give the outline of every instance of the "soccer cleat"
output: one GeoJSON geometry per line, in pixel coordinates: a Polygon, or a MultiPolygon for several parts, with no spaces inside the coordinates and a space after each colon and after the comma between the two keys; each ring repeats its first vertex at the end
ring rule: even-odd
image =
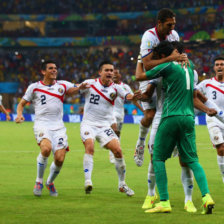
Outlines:
{"type": "Polygon", "coordinates": [[[125,184],[119,186],[119,191],[123,193],[126,193],[127,196],[133,196],[134,195],[134,191],[131,189],[125,184]]]}
{"type": "Polygon", "coordinates": [[[46,186],[49,191],[50,195],[50,196],[57,197],[58,195],[58,193],[54,185],[54,183],[47,184],[46,182],[46,186]]]}
{"type": "Polygon", "coordinates": [[[43,184],[39,182],[36,182],[34,187],[33,192],[35,196],[41,196],[43,187],[43,184]]]}
{"type": "Polygon", "coordinates": [[[188,212],[193,213],[197,211],[197,210],[194,205],[192,201],[188,200],[185,204],[184,209],[188,212]]]}
{"type": "Polygon", "coordinates": [[[114,155],[110,150],[109,152],[109,157],[110,163],[114,164],[115,163],[115,159],[114,155]]]}
{"type": "Polygon", "coordinates": [[[214,207],[215,203],[212,198],[210,194],[206,194],[202,199],[203,205],[202,203],[203,209],[203,210],[201,214],[212,214],[212,210],[214,207]]]}
{"type": "Polygon", "coordinates": [[[144,158],[144,147],[145,147],[144,143],[142,144],[137,144],[135,151],[134,158],[134,160],[137,166],[140,167],[142,166],[144,158]]]}
{"type": "Polygon", "coordinates": [[[90,180],[86,180],[85,183],[85,192],[86,194],[90,194],[93,188],[92,183],[92,181],[90,180]]]}
{"type": "Polygon", "coordinates": [[[145,213],[170,213],[172,209],[170,203],[170,201],[168,200],[166,201],[161,201],[158,203],[156,203],[154,208],[146,210],[145,213]]]}
{"type": "Polygon", "coordinates": [[[157,194],[155,193],[156,194],[152,196],[148,195],[146,197],[144,202],[142,206],[142,209],[151,209],[154,205],[157,198],[157,194]]]}

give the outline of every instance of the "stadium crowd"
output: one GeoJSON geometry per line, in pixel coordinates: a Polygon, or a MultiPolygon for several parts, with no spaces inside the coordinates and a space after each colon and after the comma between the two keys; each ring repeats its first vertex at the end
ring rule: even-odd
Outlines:
{"type": "Polygon", "coordinates": [[[176,8],[185,8],[205,6],[211,6],[218,5],[224,3],[220,0],[192,0],[188,1],[176,0],[170,1],[162,0],[158,1],[134,0],[125,0],[121,1],[113,0],[102,1],[96,0],[89,1],[89,0],[75,1],[71,0],[59,0],[56,5],[54,0],[42,0],[38,1],[32,0],[28,1],[24,0],[19,0],[15,1],[11,0],[8,1],[4,0],[0,0],[0,13],[13,14],[38,14],[73,13],[100,13],[111,12],[126,12],[156,10],[163,8],[163,7],[175,9],[176,8]],[[49,5],[53,5],[55,7],[49,7],[49,5]]]}
{"type": "MultiPolygon", "coordinates": [[[[141,17],[130,19],[122,19],[112,20],[108,19],[83,21],[45,21],[44,31],[36,27],[31,28],[25,24],[14,30],[10,29],[9,30],[7,25],[3,25],[4,22],[0,22],[0,35],[3,37],[40,37],[44,36],[49,37],[70,37],[101,36],[105,36],[134,35],[138,34],[141,35],[147,29],[153,27],[156,23],[156,18],[140,16],[141,17]]],[[[176,30],[183,33],[191,31],[191,32],[204,31],[208,32],[210,35],[214,30],[221,29],[224,25],[224,14],[221,12],[214,13],[208,13],[188,14],[184,15],[177,14],[176,17],[177,22],[176,26],[176,30]]]]}
{"type": "MultiPolygon", "coordinates": [[[[115,66],[121,70],[121,74],[123,74],[123,81],[131,86],[134,90],[138,88],[137,83],[132,80],[132,77],[135,73],[136,63],[136,59],[138,55],[139,49],[138,47],[132,47],[130,48],[119,48],[115,49],[110,48],[100,49],[76,48],[68,49],[24,49],[20,51],[10,50],[0,52],[0,81],[3,82],[7,81],[20,82],[20,87],[18,92],[18,96],[22,95],[29,84],[40,79],[40,64],[42,59],[46,60],[52,57],[57,62],[59,69],[59,75],[58,79],[68,80],[75,83],[79,83],[86,79],[98,77],[96,72],[98,65],[102,59],[107,58],[114,62],[115,66]]],[[[211,76],[213,72],[212,67],[214,58],[218,55],[224,54],[224,49],[217,46],[212,46],[208,47],[187,48],[186,50],[190,58],[195,64],[197,72],[198,71],[200,80],[211,76]]]]}

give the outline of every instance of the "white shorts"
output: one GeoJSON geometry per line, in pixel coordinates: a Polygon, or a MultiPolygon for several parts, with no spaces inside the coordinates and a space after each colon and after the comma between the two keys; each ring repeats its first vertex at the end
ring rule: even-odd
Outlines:
{"type": "Polygon", "coordinates": [[[224,138],[223,140],[224,133],[224,129],[222,129],[217,126],[215,126],[208,128],[208,129],[210,137],[211,140],[214,146],[224,143],[224,138]]]}
{"type": "MultiPolygon", "coordinates": [[[[156,91],[155,91],[151,99],[147,102],[141,102],[142,107],[144,111],[147,110],[151,109],[155,109],[156,107],[156,91]]],[[[140,82],[140,84],[139,88],[143,94],[145,92],[149,83],[149,81],[142,81],[144,82],[140,82]]]]}
{"type": "Polygon", "coordinates": [[[45,127],[37,127],[39,128],[34,128],[34,132],[36,140],[39,145],[40,143],[43,139],[47,139],[51,141],[52,147],[52,152],[55,153],[55,151],[60,150],[58,149],[63,149],[65,148],[68,152],[68,140],[66,132],[66,128],[65,127],[58,130],[49,130],[45,127]]]}
{"type": "Polygon", "coordinates": [[[83,142],[84,142],[88,139],[93,139],[94,141],[96,140],[100,143],[101,147],[103,147],[112,140],[114,139],[118,139],[117,135],[114,132],[112,128],[108,126],[109,127],[99,127],[85,124],[81,123],[80,130],[80,134],[83,142]]]}

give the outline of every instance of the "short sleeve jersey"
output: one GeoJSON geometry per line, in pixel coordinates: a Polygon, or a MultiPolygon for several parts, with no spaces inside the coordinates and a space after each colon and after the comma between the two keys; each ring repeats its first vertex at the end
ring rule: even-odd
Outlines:
{"type": "MultiPolygon", "coordinates": [[[[155,27],[148,30],[146,30],[142,37],[140,49],[140,51],[142,58],[146,57],[148,55],[153,52],[153,50],[160,42],[161,41],[158,35],[157,28],[158,27],[155,27]]],[[[166,40],[170,42],[175,41],[179,41],[179,37],[178,33],[174,30],[173,29],[169,35],[167,35],[166,40]]]]}
{"type": "Polygon", "coordinates": [[[148,79],[153,79],[161,76],[163,78],[163,82],[162,87],[164,91],[164,102],[163,109],[162,118],[172,116],[183,115],[187,115],[194,116],[193,103],[193,99],[194,77],[194,72],[190,67],[186,68],[182,68],[177,62],[168,62],[157,66],[150,70],[146,72],[148,79]]]}
{"type": "MultiPolygon", "coordinates": [[[[208,99],[212,101],[223,111],[224,111],[224,83],[217,80],[216,77],[212,77],[214,78],[204,80],[197,85],[197,89],[201,91],[208,99]]],[[[214,125],[217,124],[223,129],[224,129],[224,124],[215,117],[210,117],[206,115],[206,120],[209,121],[214,122],[214,125]]]]}
{"type": "Polygon", "coordinates": [[[113,118],[113,112],[115,103],[115,99],[118,97],[125,99],[128,92],[118,84],[112,83],[108,86],[104,86],[101,81],[99,77],[98,79],[90,79],[83,82],[90,84],[90,88],[80,92],[85,93],[85,103],[84,108],[83,123],[87,124],[101,127],[110,125],[113,118]]]}
{"type": "MultiPolygon", "coordinates": [[[[142,57],[143,58],[147,56],[152,53],[154,48],[160,43],[161,39],[160,39],[157,31],[157,27],[156,27],[146,30],[142,37],[141,42],[140,49],[140,53],[142,57]]],[[[166,40],[171,42],[174,41],[179,41],[179,37],[178,33],[174,30],[173,29],[169,35],[167,35],[166,40]]],[[[147,85],[148,83],[148,81],[142,81],[141,80],[140,85],[147,85]]]]}
{"type": "Polygon", "coordinates": [[[63,118],[63,103],[65,95],[68,89],[75,86],[74,85],[74,84],[70,82],[64,81],[60,80],[62,81],[57,81],[52,85],[46,85],[41,81],[31,84],[26,91],[24,97],[23,95],[23,99],[29,102],[33,102],[35,112],[34,127],[35,128],[40,126],[47,127],[51,130],[56,130],[61,128],[65,126],[64,125],[62,118],[63,118]]]}

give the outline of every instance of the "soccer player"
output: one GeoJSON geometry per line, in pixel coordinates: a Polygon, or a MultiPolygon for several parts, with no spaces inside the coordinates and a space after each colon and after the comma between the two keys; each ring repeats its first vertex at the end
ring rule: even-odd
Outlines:
{"type": "MultiPolygon", "coordinates": [[[[114,109],[113,113],[114,119],[112,126],[111,126],[118,137],[120,140],[120,134],[122,127],[122,126],[124,119],[125,112],[124,111],[124,106],[125,98],[118,96],[115,100],[114,109]]],[[[130,87],[130,86],[121,81],[121,74],[119,70],[120,69],[114,69],[113,82],[118,85],[122,87],[123,89],[131,94],[133,94],[133,92],[130,87]]],[[[112,152],[110,150],[109,153],[110,162],[113,163],[115,162],[114,156],[112,152]]],[[[143,109],[142,108],[137,101],[133,101],[134,106],[135,104],[143,113],[143,109]]]]}
{"type": "MultiPolygon", "coordinates": [[[[167,178],[165,166],[165,162],[171,155],[176,144],[177,145],[181,161],[186,164],[193,172],[202,195],[203,209],[202,214],[211,214],[215,203],[210,196],[206,177],[203,169],[199,163],[196,148],[195,140],[193,100],[193,90],[194,74],[191,63],[191,67],[184,68],[176,62],[168,62],[157,66],[151,70],[146,72],[141,72],[136,74],[136,79],[141,80],[154,79],[159,77],[163,77],[164,100],[162,116],[156,136],[153,151],[153,164],[155,172],[157,186],[159,191],[160,199],[160,203],[156,204],[154,208],[145,211],[148,213],[167,212],[171,212],[172,209],[170,204],[167,186],[167,178]]],[[[167,42],[165,47],[163,44],[163,50],[161,53],[161,57],[167,57],[174,51],[176,51],[171,43],[167,42]]]]}
{"type": "Polygon", "coordinates": [[[63,102],[65,95],[77,94],[80,90],[88,87],[85,83],[76,88],[72,83],[65,81],[58,81],[56,80],[58,72],[57,67],[55,62],[50,60],[42,63],[41,68],[41,72],[43,76],[43,80],[34,83],[29,86],[25,94],[18,105],[17,112],[16,123],[20,123],[24,121],[23,112],[24,107],[27,103],[32,101],[34,105],[35,111],[34,132],[37,142],[40,147],[40,153],[37,158],[37,173],[36,182],[33,190],[34,196],[41,196],[43,187],[43,178],[45,169],[51,152],[53,152],[54,160],[50,167],[50,173],[46,182],[46,187],[48,188],[50,195],[55,197],[58,196],[58,192],[57,192],[53,182],[60,172],[65,158],[66,151],[69,151],[65,125],[64,127],[63,119],[63,102]]]}
{"type": "Polygon", "coordinates": [[[1,110],[4,114],[5,112],[6,117],[6,121],[7,119],[8,121],[12,119],[11,118],[9,114],[6,110],[2,103],[2,95],[0,95],[0,112],[1,110]]]}
{"type": "MultiPolygon", "coordinates": [[[[156,133],[161,119],[164,98],[164,94],[162,88],[162,78],[160,77],[149,82],[147,89],[142,95],[142,100],[145,100],[151,97],[155,89],[157,94],[156,109],[156,113],[152,125],[149,142],[149,151],[151,155],[152,160],[153,148],[156,133]]],[[[193,183],[193,174],[191,170],[184,164],[180,160],[180,164],[182,169],[181,178],[184,190],[185,196],[185,204],[184,209],[188,212],[195,212],[197,211],[192,201],[193,183]]],[[[158,196],[155,193],[155,175],[153,165],[151,160],[149,164],[148,175],[148,194],[146,197],[142,207],[143,209],[147,209],[152,208],[158,196]]],[[[216,110],[205,107],[201,102],[196,102],[197,108],[211,115],[216,115],[216,110]]],[[[180,42],[174,41],[176,42],[171,42],[175,49],[178,49],[178,53],[183,53],[183,44],[180,42]]],[[[194,86],[196,86],[198,78],[198,75],[196,71],[194,71],[194,86]]],[[[141,66],[137,66],[138,72],[143,72],[143,68],[141,66]]],[[[155,56],[159,53],[155,47],[154,52],[155,56]]],[[[177,155],[175,148],[173,155],[177,155]]],[[[161,46],[164,43],[161,43],[159,47],[161,50],[161,46]]]]}
{"type": "MultiPolygon", "coordinates": [[[[165,8],[159,11],[157,17],[157,23],[156,27],[146,30],[143,36],[141,41],[140,52],[142,59],[143,64],[146,71],[151,69],[157,65],[166,62],[174,61],[181,55],[177,55],[175,51],[173,54],[168,57],[157,59],[153,58],[153,50],[162,40],[175,41],[179,41],[179,35],[174,29],[176,23],[175,14],[172,10],[165,8]]],[[[139,136],[136,145],[134,159],[137,166],[142,166],[144,158],[145,139],[147,135],[154,116],[156,111],[155,112],[156,104],[156,93],[149,102],[142,102],[142,106],[144,111],[144,116],[140,123],[139,132],[139,136]]],[[[144,93],[146,89],[149,81],[141,81],[139,89],[144,93]]],[[[184,58],[184,55],[180,56],[184,58]]]]}
{"type": "Polygon", "coordinates": [[[93,187],[91,175],[92,175],[93,166],[94,144],[95,140],[100,142],[101,146],[112,151],[115,157],[115,166],[118,176],[119,181],[118,188],[120,192],[126,193],[126,195],[130,196],[134,195],[134,191],[128,187],[125,181],[125,177],[126,167],[119,141],[117,136],[114,132],[111,127],[111,123],[113,119],[113,109],[116,97],[119,96],[128,100],[134,100],[133,95],[126,91],[119,85],[112,82],[114,68],[113,64],[109,61],[102,61],[99,66],[99,78],[95,79],[90,79],[83,82],[90,84],[90,88],[83,91],[85,94],[85,98],[84,113],[83,118],[80,129],[81,136],[85,149],[85,151],[83,163],[85,180],[85,191],[87,194],[91,193],[93,187]]]}
{"type": "MultiPolygon", "coordinates": [[[[207,79],[199,83],[197,87],[210,101],[214,103],[221,109],[221,110],[217,113],[222,115],[224,110],[224,95],[223,97],[224,91],[224,57],[219,56],[214,59],[214,66],[213,68],[215,72],[215,76],[211,79],[207,79]]],[[[216,118],[218,117],[212,117],[206,116],[207,127],[209,132],[210,138],[212,143],[215,147],[217,151],[217,160],[218,164],[222,177],[223,183],[224,181],[224,121],[219,119],[216,118]]]]}

